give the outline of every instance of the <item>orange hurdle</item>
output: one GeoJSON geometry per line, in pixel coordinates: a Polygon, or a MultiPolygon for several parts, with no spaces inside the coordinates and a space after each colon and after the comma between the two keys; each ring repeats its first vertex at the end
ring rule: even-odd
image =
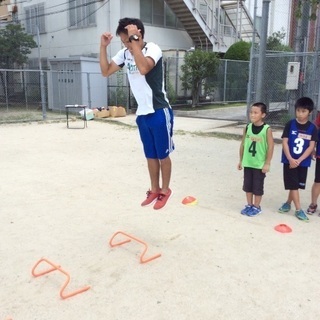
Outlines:
{"type": "Polygon", "coordinates": [[[140,263],[146,263],[157,258],[161,256],[161,254],[158,254],[147,259],[143,259],[145,254],[148,249],[148,247],[147,243],[139,239],[124,232],[120,231],[119,231],[115,233],[110,240],[109,243],[111,247],[119,246],[126,243],[131,242],[129,241],[134,240],[140,243],[144,246],[144,250],[141,255],[140,258],[140,263]],[[112,240],[119,234],[121,234],[129,238],[131,238],[117,243],[112,243],[112,240]]]}
{"type": "Polygon", "coordinates": [[[32,275],[35,277],[41,276],[43,275],[51,272],[57,270],[61,272],[65,275],[66,275],[67,279],[60,291],[60,297],[63,299],[65,299],[88,290],[91,287],[89,286],[85,287],[77,290],[73,292],[68,294],[64,294],[63,292],[69,283],[70,281],[70,276],[67,272],[62,269],[60,265],[56,265],[53,263],[44,258],[43,258],[39,260],[32,269],[32,275]],[[42,272],[36,273],[35,270],[37,267],[41,262],[45,262],[52,266],[52,268],[42,272]]]}

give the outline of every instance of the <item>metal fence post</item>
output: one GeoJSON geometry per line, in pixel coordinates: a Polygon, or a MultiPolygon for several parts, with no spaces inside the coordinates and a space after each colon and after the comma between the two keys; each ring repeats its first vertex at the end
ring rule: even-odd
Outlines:
{"type": "Polygon", "coordinates": [[[9,111],[9,103],[8,90],[7,75],[7,71],[5,71],[4,74],[5,82],[4,80],[5,85],[5,89],[6,103],[7,111],[9,111]]]}
{"type": "Polygon", "coordinates": [[[91,92],[90,79],[90,75],[87,71],[86,76],[87,74],[87,82],[88,98],[88,107],[91,108],[91,92]]]}
{"type": "Polygon", "coordinates": [[[227,101],[226,100],[226,95],[227,79],[227,60],[224,60],[224,79],[223,94],[223,102],[227,101]]]}

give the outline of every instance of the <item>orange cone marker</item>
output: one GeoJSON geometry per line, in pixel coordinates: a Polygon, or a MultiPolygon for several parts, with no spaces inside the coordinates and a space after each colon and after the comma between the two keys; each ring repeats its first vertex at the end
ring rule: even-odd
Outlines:
{"type": "Polygon", "coordinates": [[[284,224],[280,224],[276,226],[275,225],[274,229],[279,232],[282,233],[288,233],[292,232],[292,230],[288,225],[284,224]]]}
{"type": "Polygon", "coordinates": [[[193,205],[197,204],[198,200],[197,202],[197,199],[191,196],[189,196],[185,197],[182,201],[182,204],[187,205],[193,205]]]}

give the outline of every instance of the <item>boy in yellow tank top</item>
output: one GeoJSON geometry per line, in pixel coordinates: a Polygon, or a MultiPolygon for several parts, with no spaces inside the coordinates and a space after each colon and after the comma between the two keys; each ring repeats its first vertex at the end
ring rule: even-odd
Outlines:
{"type": "Polygon", "coordinates": [[[244,175],[243,190],[246,194],[247,205],[241,210],[241,214],[251,217],[258,215],[262,212],[260,204],[264,193],[264,181],[266,174],[269,170],[274,148],[274,142],[271,127],[263,122],[267,111],[267,106],[261,102],[257,102],[252,105],[250,111],[250,117],[251,123],[246,126],[244,130],[239,152],[240,160],[238,166],[238,170],[244,169],[244,175]]]}

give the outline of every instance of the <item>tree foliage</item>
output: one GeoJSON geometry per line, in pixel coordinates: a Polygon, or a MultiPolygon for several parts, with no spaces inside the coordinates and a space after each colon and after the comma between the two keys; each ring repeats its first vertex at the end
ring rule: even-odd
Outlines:
{"type": "Polygon", "coordinates": [[[216,72],[217,68],[219,64],[219,58],[217,54],[213,52],[209,52],[196,49],[195,51],[187,53],[184,58],[184,63],[181,67],[182,75],[180,78],[183,88],[187,90],[191,89],[192,97],[192,107],[194,107],[198,104],[199,100],[199,96],[202,85],[205,84],[207,90],[210,86],[208,79],[213,76],[216,72]]]}
{"type": "Polygon", "coordinates": [[[274,51],[286,51],[288,52],[293,50],[288,46],[282,44],[282,42],[285,38],[286,35],[283,29],[280,31],[275,32],[272,34],[273,35],[268,37],[266,46],[267,50],[274,51]]]}
{"type": "Polygon", "coordinates": [[[9,24],[4,28],[0,30],[0,68],[13,68],[16,66],[14,65],[21,66],[28,61],[28,54],[31,54],[31,49],[37,47],[37,45],[32,36],[25,33],[23,29],[20,24],[9,24]]]}
{"type": "Polygon", "coordinates": [[[235,60],[249,61],[250,59],[250,53],[251,43],[244,41],[239,41],[230,46],[224,56],[224,59],[235,60]]]}
{"type": "Polygon", "coordinates": [[[311,8],[310,17],[309,15],[310,20],[316,20],[317,18],[317,10],[319,3],[320,5],[320,0],[299,0],[298,3],[296,11],[296,16],[299,20],[302,16],[302,10],[304,3],[309,4],[311,8]]]}
{"type": "MultiPolygon", "coordinates": [[[[232,60],[236,60],[249,61],[250,59],[250,55],[251,43],[243,41],[239,41],[230,46],[224,56],[224,59],[232,60]]],[[[266,49],[270,51],[284,51],[288,52],[293,50],[288,46],[282,43],[286,35],[283,29],[282,30],[275,32],[270,36],[267,39],[266,49]]]]}

